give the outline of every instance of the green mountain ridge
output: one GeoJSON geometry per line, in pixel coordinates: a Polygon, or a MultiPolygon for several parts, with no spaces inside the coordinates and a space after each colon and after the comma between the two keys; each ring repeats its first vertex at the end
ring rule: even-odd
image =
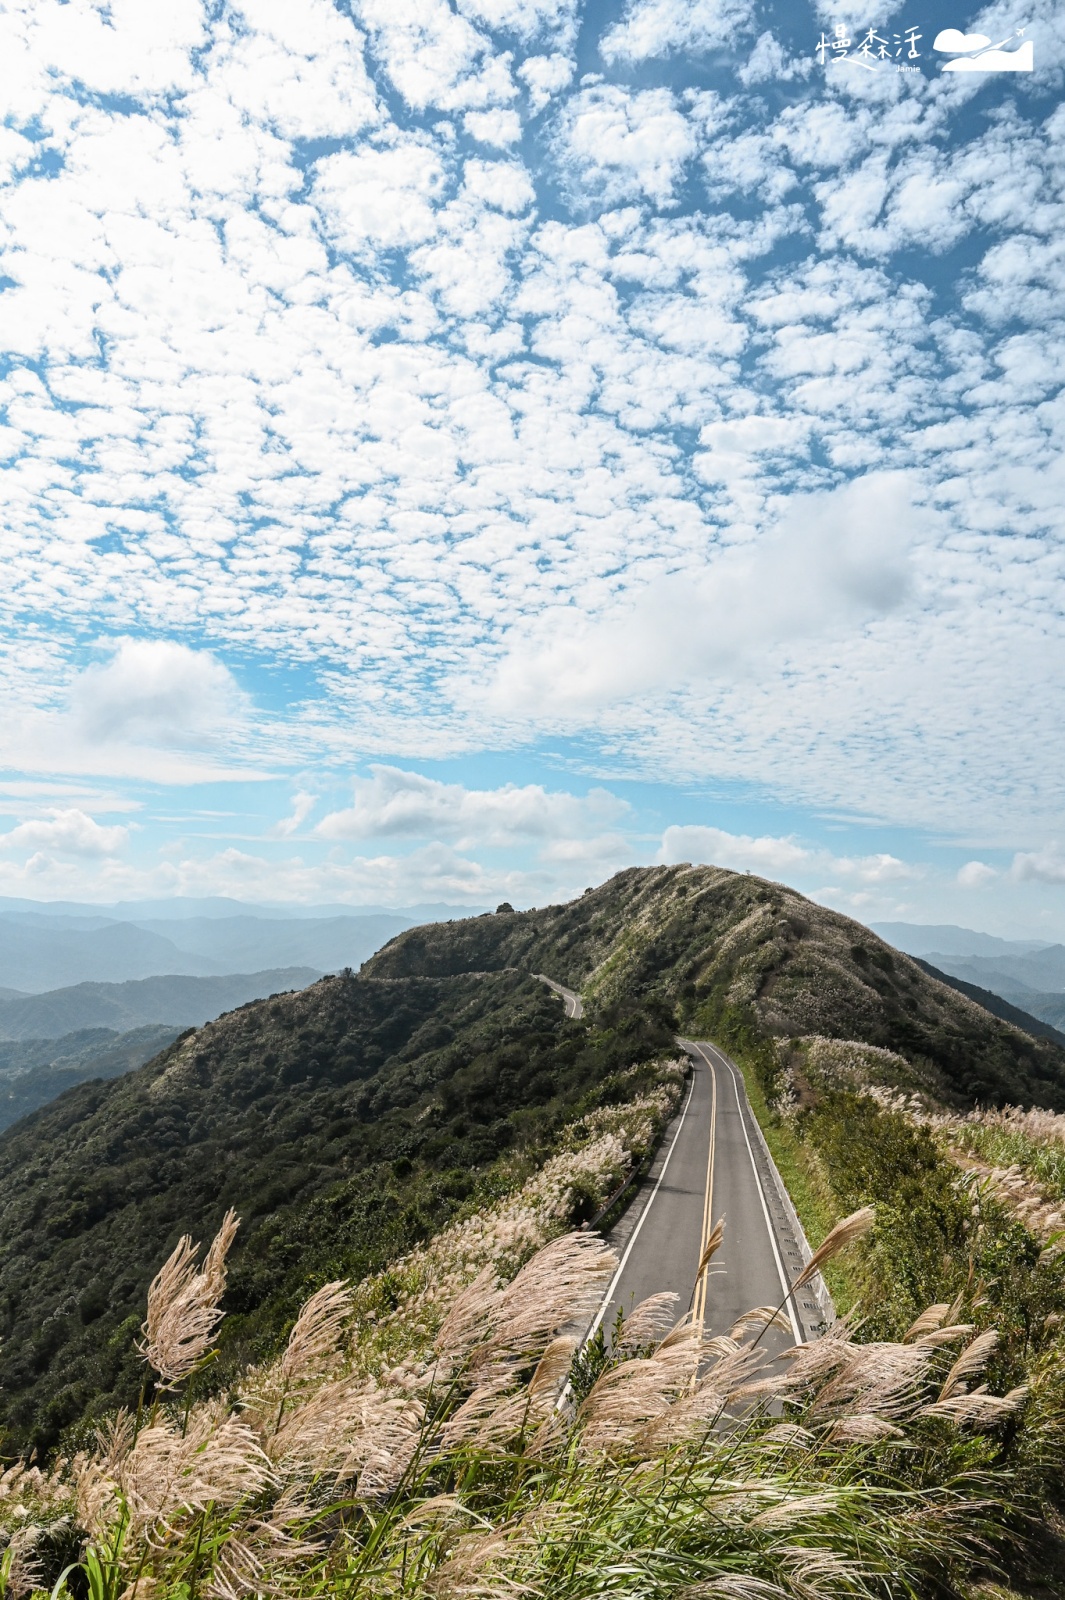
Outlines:
{"type": "Polygon", "coordinates": [[[62,1430],[136,1398],[141,1369],[133,1347],[148,1280],[182,1232],[209,1236],[229,1205],[243,1217],[227,1298],[227,1333],[216,1375],[272,1352],[297,1303],[324,1280],[380,1269],[474,1201],[502,1162],[536,1164],[562,1122],[631,1089],[630,1066],[673,1052],[677,1029],[762,1053],[769,1086],[782,1043],[814,1037],[864,1041],[900,1058],[899,1079],[953,1106],[1015,1102],[1065,1109],[1065,1051],[990,1015],[853,922],[778,884],[714,868],[632,868],[567,905],[435,924],[401,933],[360,969],[235,1011],[183,1038],[146,1066],[112,1082],[82,1085],[0,1135],[0,1425],[6,1449],[54,1443],[62,1430]],[[586,1019],[573,1023],[536,971],[583,993],[586,1019]]]}
{"type": "Polygon", "coordinates": [[[384,977],[515,967],[541,971],[598,1004],[638,995],[675,1009],[681,1026],[747,1026],[764,1038],[813,1035],[856,1040],[890,1049],[907,1057],[937,1095],[955,1105],[1021,1103],[1065,1110],[1065,1052],[1051,1041],[1034,1038],[923,971],[917,961],[887,945],[868,929],[782,885],[715,867],[630,869],[567,905],[413,929],[395,938],[364,965],[363,974],[384,977]]]}

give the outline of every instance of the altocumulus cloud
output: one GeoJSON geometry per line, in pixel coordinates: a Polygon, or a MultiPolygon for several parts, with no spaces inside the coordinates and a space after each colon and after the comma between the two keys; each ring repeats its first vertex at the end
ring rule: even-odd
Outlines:
{"type": "MultiPolygon", "coordinates": [[[[1065,359],[1061,73],[1065,17],[1052,0],[1028,8],[1038,68],[1028,81],[823,71],[814,61],[815,19],[781,12],[771,32],[743,0],[625,0],[607,17],[576,0],[327,0],[82,4],[15,0],[2,11],[0,402],[2,680],[12,768],[175,782],[477,751],[576,726],[605,754],[590,769],[728,783],[1019,848],[1024,881],[1057,881],[1053,837],[1062,782],[1064,428],[1058,394],[1065,359]],[[275,670],[299,679],[285,716],[254,715],[235,680],[255,695],[275,670]],[[100,636],[116,641],[107,661],[84,665],[100,636]]],[[[610,840],[623,823],[517,790],[518,799],[481,802],[489,838],[610,840]]],[[[444,841],[474,837],[474,802],[422,798],[444,841]]],[[[372,791],[329,826],[360,830],[368,807],[389,824],[416,800],[372,791]]],[[[995,39],[1004,33],[1001,5],[964,21],[995,39]]]]}

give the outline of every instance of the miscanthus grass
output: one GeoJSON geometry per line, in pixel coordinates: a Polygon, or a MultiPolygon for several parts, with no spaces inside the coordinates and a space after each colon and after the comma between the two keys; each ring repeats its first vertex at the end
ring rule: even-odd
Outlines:
{"type": "MultiPolygon", "coordinates": [[[[0,1478],[0,1526],[7,1529],[0,1600],[28,1595],[42,1578],[41,1537],[62,1524],[73,1539],[76,1565],[53,1589],[96,1600],[336,1595],[339,1600],[592,1600],[592,1596],[750,1600],[969,1595],[974,1577],[991,1578],[1026,1531],[1020,1484],[1010,1464],[1009,1435],[1025,1425],[1026,1390],[991,1394],[984,1376],[997,1336],[958,1319],[958,1305],[931,1306],[898,1342],[860,1343],[846,1322],[774,1359],[761,1336],[770,1308],[760,1308],[725,1337],[707,1337],[686,1319],[664,1331],[662,1297],[634,1310],[611,1361],[577,1399],[568,1382],[580,1341],[616,1265],[600,1236],[566,1228],[567,1198],[577,1183],[608,1195],[636,1145],[672,1108],[676,1082],[595,1118],[518,1191],[448,1229],[390,1270],[360,1285],[326,1284],[306,1303],[276,1361],[247,1372],[231,1394],[190,1402],[182,1386],[210,1355],[235,1219],[230,1217],[198,1270],[194,1248],[184,1240],[153,1283],[141,1352],[159,1379],[150,1403],[112,1419],[92,1451],[46,1470],[16,1465],[0,1478]]],[[[868,1224],[864,1211],[839,1226],[829,1250],[845,1248],[868,1224]]]]}

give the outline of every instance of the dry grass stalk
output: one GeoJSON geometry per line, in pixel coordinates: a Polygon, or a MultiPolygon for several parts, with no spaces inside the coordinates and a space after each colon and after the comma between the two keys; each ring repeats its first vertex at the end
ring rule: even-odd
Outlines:
{"type": "Polygon", "coordinates": [[[940,1401],[945,1401],[954,1393],[959,1384],[983,1372],[998,1343],[998,1332],[994,1329],[989,1329],[975,1338],[961,1353],[948,1373],[938,1397],[940,1401]]]}
{"type": "Polygon", "coordinates": [[[680,1296],[674,1292],[668,1291],[654,1294],[637,1304],[624,1320],[621,1338],[617,1347],[619,1351],[635,1349],[653,1342],[658,1344],[675,1322],[675,1308],[680,1296]]]}
{"type": "Polygon", "coordinates": [[[1017,1411],[1023,1405],[1028,1393],[1027,1385],[1014,1388],[1002,1397],[992,1396],[982,1387],[969,1393],[962,1392],[924,1407],[917,1414],[923,1417],[936,1417],[948,1420],[959,1426],[968,1425],[979,1427],[992,1426],[1017,1411]]]}
{"type": "Polygon", "coordinates": [[[699,1328],[685,1321],[677,1326],[648,1358],[629,1360],[605,1372],[600,1376],[575,1414],[584,1455],[608,1453],[632,1443],[647,1425],[662,1417],[676,1398],[693,1383],[703,1350],[699,1328]]]}
{"type": "Polygon", "coordinates": [[[44,1580],[44,1569],[37,1553],[43,1530],[35,1524],[16,1530],[8,1542],[6,1551],[0,1552],[0,1556],[6,1556],[8,1562],[5,1591],[6,1600],[23,1600],[41,1586],[44,1580]]]}
{"type": "Polygon", "coordinates": [[[327,1374],[334,1368],[339,1356],[345,1327],[352,1313],[353,1295],[349,1282],[338,1280],[325,1285],[314,1294],[303,1307],[291,1332],[280,1366],[280,1376],[287,1389],[327,1374]]]}
{"type": "Polygon", "coordinates": [[[213,1566],[207,1590],[219,1600],[243,1600],[252,1595],[279,1595],[288,1592],[287,1581],[296,1570],[321,1555],[325,1542],[294,1534],[293,1528],[310,1517],[310,1509],[292,1489],[286,1491],[266,1516],[253,1518],[247,1525],[225,1540],[213,1566]]]}
{"type": "Polygon", "coordinates": [[[164,1543],[186,1517],[211,1507],[226,1509],[262,1492],[273,1480],[272,1468],[252,1429],[226,1412],[223,1403],[217,1402],[193,1409],[184,1432],[167,1418],[141,1430],[134,1441],[126,1423],[112,1435],[109,1458],[88,1464],[79,1481],[79,1521],[98,1538],[116,1518],[123,1502],[128,1510],[132,1533],[152,1544],[164,1543]]]}
{"type": "Polygon", "coordinates": [[[723,1243],[725,1223],[723,1219],[719,1219],[713,1228],[704,1247],[697,1269],[696,1278],[700,1277],[723,1243]]]}
{"type": "Polygon", "coordinates": [[[730,1337],[734,1340],[741,1339],[748,1330],[766,1328],[771,1326],[776,1327],[790,1335],[792,1331],[790,1320],[782,1308],[771,1306],[760,1306],[747,1311],[730,1329],[730,1337]]]}
{"type": "Polygon", "coordinates": [[[909,1343],[941,1327],[950,1308],[947,1303],[937,1303],[926,1308],[911,1325],[903,1336],[902,1343],[909,1343]]]}
{"type": "Polygon", "coordinates": [[[875,1221],[875,1210],[871,1207],[864,1207],[842,1220],[834,1226],[797,1277],[792,1287],[792,1294],[808,1283],[824,1263],[832,1258],[848,1245],[868,1232],[875,1221]]]}
{"type": "Polygon", "coordinates": [[[266,1444],[271,1462],[288,1477],[331,1477],[336,1483],[355,1482],[360,1497],[384,1492],[400,1479],[415,1451],[424,1417],[424,1407],[409,1394],[382,1387],[373,1379],[347,1378],[329,1382],[287,1416],[266,1444]]]}
{"type": "Polygon", "coordinates": [[[226,1215],[199,1272],[195,1267],[199,1248],[186,1234],[150,1284],[141,1353],[163,1380],[163,1389],[175,1387],[196,1369],[212,1345],[222,1316],[219,1304],[226,1282],[226,1259],[240,1223],[232,1209],[226,1215]]]}
{"type": "Polygon", "coordinates": [[[475,1356],[478,1363],[495,1361],[501,1357],[528,1358],[541,1352],[566,1325],[584,1323],[594,1310],[618,1263],[615,1255],[598,1236],[570,1232],[539,1250],[500,1294],[493,1309],[491,1335],[475,1356]]]}

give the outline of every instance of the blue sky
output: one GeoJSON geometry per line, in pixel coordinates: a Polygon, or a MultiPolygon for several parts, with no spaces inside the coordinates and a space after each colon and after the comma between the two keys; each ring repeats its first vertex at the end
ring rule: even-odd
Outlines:
{"type": "Polygon", "coordinates": [[[954,920],[1000,932],[1065,936],[1062,375],[1065,371],[1065,14],[1048,0],[968,10],[900,1],[759,5],[756,0],[249,0],[244,4],[8,0],[1,10],[0,425],[4,718],[0,894],[93,900],[212,893],[275,901],[544,903],[638,861],[711,860],[776,876],[864,919],[954,920]],[[1034,72],[946,71],[932,40],[947,27],[1034,52],[1034,72]],[[839,27],[850,48],[817,58],[839,27]],[[857,53],[872,28],[882,59],[857,53]]]}

